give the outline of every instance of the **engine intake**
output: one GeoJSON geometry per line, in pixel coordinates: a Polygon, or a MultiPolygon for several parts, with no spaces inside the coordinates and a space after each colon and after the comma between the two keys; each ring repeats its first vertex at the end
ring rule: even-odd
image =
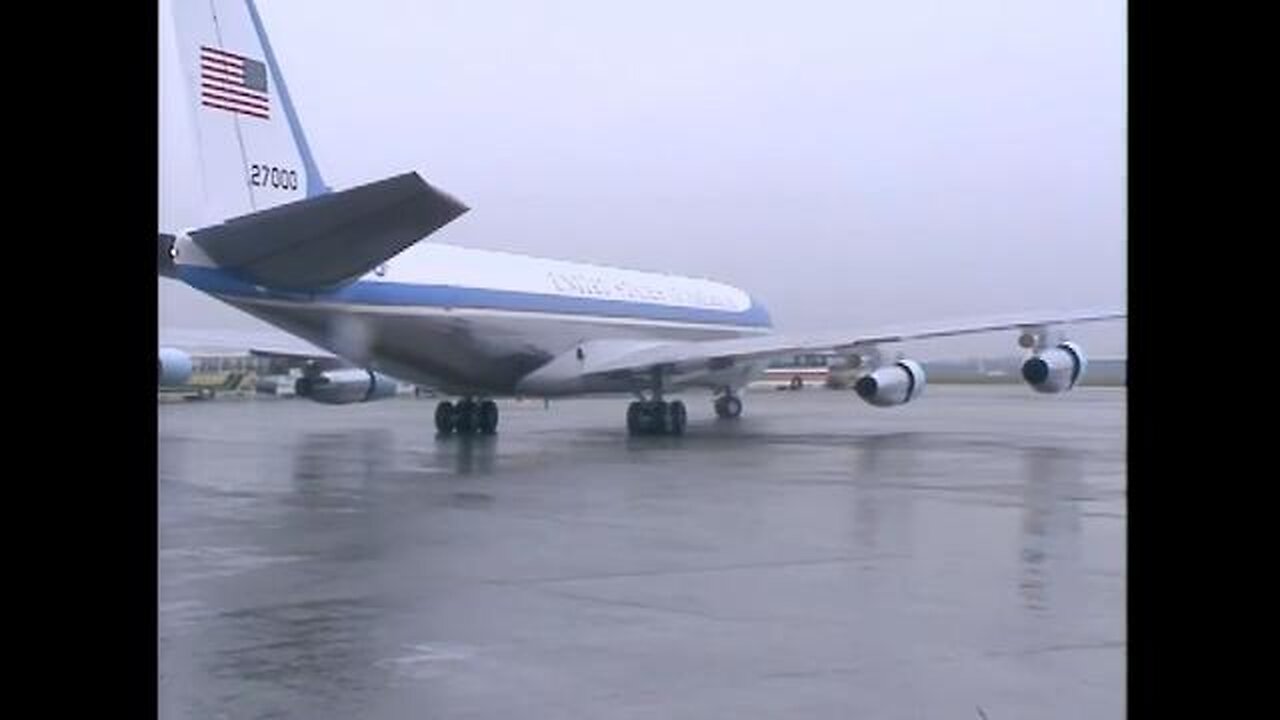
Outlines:
{"type": "Polygon", "coordinates": [[[1065,342],[1037,353],[1025,361],[1022,367],[1022,377],[1035,390],[1042,393],[1059,393],[1073,388],[1084,375],[1087,365],[1087,360],[1081,348],[1073,342],[1065,342]]]}
{"type": "Polygon", "coordinates": [[[922,392],[926,383],[925,372],[920,364],[911,360],[901,360],[892,364],[881,367],[859,378],[854,385],[855,392],[865,401],[876,406],[883,407],[904,404],[918,397],[922,392]]]}
{"type": "Polygon", "coordinates": [[[168,387],[183,385],[188,381],[192,373],[193,365],[191,356],[180,350],[172,348],[160,348],[158,359],[158,385],[168,387]]]}
{"type": "Polygon", "coordinates": [[[397,382],[383,374],[363,369],[338,369],[305,376],[295,382],[295,391],[297,395],[321,403],[334,405],[367,402],[394,396],[397,389],[397,382]]]}

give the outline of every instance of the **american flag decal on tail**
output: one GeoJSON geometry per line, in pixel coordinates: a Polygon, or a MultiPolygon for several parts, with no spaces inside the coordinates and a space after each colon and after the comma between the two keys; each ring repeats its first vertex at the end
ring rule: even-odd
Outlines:
{"type": "Polygon", "coordinates": [[[220,49],[202,46],[200,55],[201,81],[201,103],[205,106],[264,119],[270,119],[270,110],[266,66],[262,62],[220,49]]]}

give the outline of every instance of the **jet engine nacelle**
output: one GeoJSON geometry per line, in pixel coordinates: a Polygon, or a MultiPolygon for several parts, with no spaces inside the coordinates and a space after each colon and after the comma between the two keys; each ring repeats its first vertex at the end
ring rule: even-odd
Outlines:
{"type": "Polygon", "coordinates": [[[1059,393],[1073,388],[1084,375],[1088,361],[1081,348],[1073,342],[1064,342],[1054,347],[1040,351],[1024,362],[1022,372],[1024,380],[1035,390],[1042,393],[1059,393]]]}
{"type": "Polygon", "coordinates": [[[855,392],[864,400],[873,405],[883,407],[904,404],[918,397],[922,392],[926,383],[925,372],[920,364],[911,360],[901,360],[892,364],[883,366],[859,378],[854,385],[855,392]]]}
{"type": "Polygon", "coordinates": [[[192,373],[193,365],[191,356],[180,350],[172,348],[160,348],[158,359],[158,384],[163,387],[184,385],[189,379],[192,373]]]}
{"type": "Polygon", "coordinates": [[[338,369],[301,377],[295,384],[295,394],[325,404],[345,404],[367,402],[394,396],[397,389],[397,383],[389,377],[372,371],[360,369],[338,369]]]}

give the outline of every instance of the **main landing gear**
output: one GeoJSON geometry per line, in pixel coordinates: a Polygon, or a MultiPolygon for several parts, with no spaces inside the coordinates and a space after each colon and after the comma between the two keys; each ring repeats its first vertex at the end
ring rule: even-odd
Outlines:
{"type": "Polygon", "coordinates": [[[630,403],[627,413],[627,428],[630,435],[668,435],[679,436],[684,434],[687,421],[687,413],[684,403],[678,400],[669,402],[658,400],[638,401],[630,403]]]}
{"type": "Polygon", "coordinates": [[[684,434],[687,421],[687,413],[684,403],[678,400],[669,402],[663,400],[664,373],[668,369],[661,367],[656,367],[651,370],[649,385],[650,394],[647,400],[638,387],[634,392],[640,400],[630,403],[627,412],[627,427],[629,435],[666,435],[679,436],[684,434]]]}
{"type": "Polygon", "coordinates": [[[490,399],[478,402],[466,397],[455,404],[448,401],[438,403],[435,413],[435,423],[439,435],[448,435],[456,431],[460,435],[470,435],[476,433],[491,435],[495,433],[498,425],[499,415],[496,403],[490,399]]]}

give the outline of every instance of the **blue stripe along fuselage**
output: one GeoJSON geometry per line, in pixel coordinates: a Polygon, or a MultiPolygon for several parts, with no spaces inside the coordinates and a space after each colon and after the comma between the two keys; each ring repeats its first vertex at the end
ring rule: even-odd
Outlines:
{"type": "Polygon", "coordinates": [[[726,325],[748,328],[771,329],[772,321],[765,307],[753,299],[747,310],[733,311],[665,305],[660,304],[444,285],[425,285],[391,282],[358,281],[334,290],[311,293],[286,291],[260,287],[224,269],[186,265],[177,267],[177,274],[186,283],[207,293],[234,298],[292,301],[301,303],[320,302],[370,306],[494,309],[521,312],[548,313],[689,323],[726,325]]]}

